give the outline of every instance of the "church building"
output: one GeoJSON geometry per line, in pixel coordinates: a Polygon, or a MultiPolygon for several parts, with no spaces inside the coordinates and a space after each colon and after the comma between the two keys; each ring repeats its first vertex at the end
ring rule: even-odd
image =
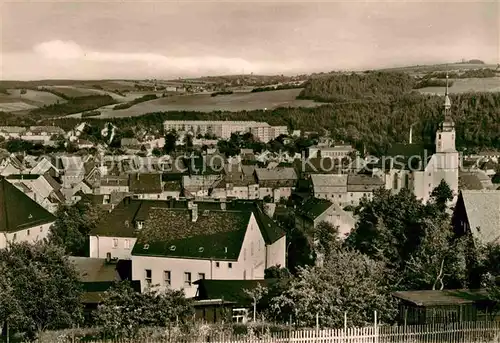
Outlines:
{"type": "Polygon", "coordinates": [[[428,201],[433,190],[443,180],[448,184],[454,195],[454,203],[458,195],[459,161],[459,155],[455,145],[456,134],[455,129],[455,124],[451,116],[451,103],[448,92],[448,74],[447,77],[444,104],[444,119],[441,123],[436,133],[435,147],[427,147],[422,144],[416,144],[412,142],[410,130],[410,144],[394,144],[388,152],[387,156],[382,158],[374,169],[372,173],[385,179],[385,188],[398,192],[403,188],[409,188],[416,196],[424,202],[428,201]]]}

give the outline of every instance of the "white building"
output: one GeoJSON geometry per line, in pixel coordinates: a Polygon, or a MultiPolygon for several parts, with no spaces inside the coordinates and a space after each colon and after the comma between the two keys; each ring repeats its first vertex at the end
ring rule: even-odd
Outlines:
{"type": "Polygon", "coordinates": [[[308,157],[311,158],[320,157],[324,158],[341,159],[345,157],[348,157],[351,153],[357,151],[350,145],[339,145],[331,147],[329,146],[323,146],[315,145],[317,146],[312,146],[308,148],[308,157]]]}
{"type": "Polygon", "coordinates": [[[455,125],[451,117],[451,103],[448,94],[448,86],[445,93],[444,114],[444,120],[441,124],[436,134],[435,147],[435,153],[431,154],[423,146],[416,144],[395,144],[389,152],[389,157],[382,160],[379,165],[380,169],[374,169],[374,173],[380,177],[385,179],[386,188],[391,189],[396,192],[403,188],[410,188],[417,198],[425,202],[428,201],[433,190],[443,180],[449,185],[456,199],[458,195],[459,163],[459,154],[456,149],[455,144],[456,133],[455,130],[455,125]]]}
{"type": "Polygon", "coordinates": [[[341,207],[336,204],[324,199],[310,198],[303,203],[297,208],[297,212],[295,218],[296,227],[306,232],[307,231],[318,226],[322,222],[327,222],[338,229],[339,238],[343,239],[355,228],[356,221],[352,214],[348,211],[344,211],[341,207]]]}
{"type": "Polygon", "coordinates": [[[268,142],[280,135],[289,133],[286,126],[272,126],[265,122],[245,121],[200,121],[168,120],[164,122],[164,128],[165,132],[174,130],[179,133],[190,133],[196,136],[200,134],[203,135],[210,134],[223,139],[227,139],[230,138],[232,133],[242,133],[250,132],[258,139],[264,142],[268,142]]]}
{"type": "Polygon", "coordinates": [[[50,228],[55,221],[55,217],[41,206],[2,177],[0,180],[0,249],[6,248],[9,242],[34,242],[47,238],[50,228]]]}
{"type": "Polygon", "coordinates": [[[143,237],[135,245],[132,255],[132,279],[141,281],[142,286],[157,285],[161,288],[168,287],[184,290],[187,297],[195,297],[197,289],[193,282],[200,279],[236,280],[264,279],[265,268],[278,265],[285,266],[285,234],[258,208],[249,203],[238,205],[231,203],[221,203],[216,210],[212,205],[208,211],[205,204],[195,204],[189,209],[152,208],[149,213],[149,219],[145,224],[143,237]]]}
{"type": "Polygon", "coordinates": [[[261,168],[255,168],[255,176],[259,186],[259,199],[263,199],[270,196],[274,202],[278,202],[282,198],[288,199],[291,195],[293,189],[295,188],[298,178],[294,168],[288,167],[280,167],[275,169],[261,168]]]}
{"type": "Polygon", "coordinates": [[[140,280],[144,288],[149,284],[185,290],[187,296],[192,297],[197,293],[193,282],[199,279],[263,279],[265,268],[276,265],[285,266],[285,250],[286,240],[284,232],[252,202],[244,201],[218,202],[156,201],[125,198],[90,235],[90,257],[132,259],[132,280],[140,280]]]}
{"type": "Polygon", "coordinates": [[[58,135],[63,136],[66,134],[65,131],[58,127],[54,126],[32,126],[21,135],[21,139],[29,141],[40,142],[46,142],[50,141],[52,136],[56,136],[58,135]]]}
{"type": "Polygon", "coordinates": [[[325,199],[337,204],[343,206],[348,203],[347,192],[348,175],[344,174],[311,174],[311,181],[313,188],[313,193],[314,197],[321,199],[325,199]]]}
{"type": "Polygon", "coordinates": [[[0,136],[4,137],[6,139],[20,139],[22,135],[26,132],[26,128],[25,127],[13,126],[0,126],[0,136]]]}

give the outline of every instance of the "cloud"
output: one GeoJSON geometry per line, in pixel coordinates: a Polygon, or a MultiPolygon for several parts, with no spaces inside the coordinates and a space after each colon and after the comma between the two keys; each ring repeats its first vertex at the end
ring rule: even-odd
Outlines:
{"type": "Polygon", "coordinates": [[[245,59],[237,57],[205,56],[189,56],[185,57],[171,56],[156,53],[97,51],[86,49],[75,42],[69,41],[54,40],[41,43],[34,46],[33,51],[39,56],[48,60],[58,60],[59,63],[66,61],[86,63],[103,64],[114,64],[115,68],[119,64],[129,68],[133,66],[141,69],[145,68],[150,71],[157,71],[163,73],[180,73],[195,74],[207,72],[239,73],[244,72],[264,73],[287,72],[299,69],[305,66],[295,61],[287,61],[287,63],[274,63],[266,61],[249,61],[245,59]]]}
{"type": "Polygon", "coordinates": [[[35,45],[33,48],[34,52],[45,58],[50,59],[66,60],[71,59],[78,59],[84,57],[85,54],[83,49],[76,43],[72,41],[66,41],[55,40],[51,41],[45,42],[35,45]]]}

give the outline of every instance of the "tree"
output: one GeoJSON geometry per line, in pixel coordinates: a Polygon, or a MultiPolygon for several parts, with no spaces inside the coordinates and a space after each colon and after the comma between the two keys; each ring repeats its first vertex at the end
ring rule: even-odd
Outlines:
{"type": "Polygon", "coordinates": [[[156,157],[160,157],[162,156],[162,152],[161,150],[157,148],[153,148],[152,150],[152,154],[156,157]]]}
{"type": "Polygon", "coordinates": [[[111,289],[107,290],[104,294],[102,303],[98,307],[96,318],[97,323],[103,327],[106,335],[110,335],[116,338],[123,336],[130,338],[136,337],[139,332],[140,328],[151,322],[152,310],[151,298],[147,296],[148,292],[143,294],[134,290],[128,281],[122,281],[116,283],[111,289]]]}
{"type": "Polygon", "coordinates": [[[175,151],[177,139],[178,139],[177,133],[174,131],[170,131],[172,132],[168,132],[165,136],[165,143],[164,148],[163,148],[166,154],[168,154],[174,151],[175,151]]]}
{"type": "Polygon", "coordinates": [[[157,293],[155,297],[155,319],[156,325],[168,328],[170,328],[172,323],[182,319],[191,317],[194,313],[194,310],[192,300],[186,298],[184,292],[181,290],[176,290],[169,288],[167,288],[162,292],[157,293]]]}
{"type": "Polygon", "coordinates": [[[155,291],[154,287],[149,288],[145,293],[137,292],[133,289],[128,281],[116,282],[112,288],[105,292],[101,305],[99,305],[96,317],[98,323],[105,328],[106,334],[111,335],[116,338],[121,337],[133,338],[137,336],[142,328],[149,326],[171,327],[171,323],[192,316],[194,310],[190,299],[186,299],[183,292],[179,290],[166,289],[163,293],[155,291]]]}
{"type": "Polygon", "coordinates": [[[87,256],[88,246],[89,242],[88,238],[90,233],[96,226],[99,218],[99,211],[92,205],[90,201],[85,198],[73,205],[61,205],[56,212],[56,221],[51,227],[49,237],[50,241],[63,247],[67,254],[79,256],[87,256]]]}
{"type": "Polygon", "coordinates": [[[268,290],[259,283],[256,288],[250,289],[244,289],[244,293],[252,300],[253,310],[253,319],[254,323],[256,321],[257,307],[258,302],[266,295],[268,290]]]}
{"type": "Polygon", "coordinates": [[[264,278],[267,279],[280,279],[292,277],[290,271],[286,268],[279,265],[276,265],[265,269],[264,274],[264,278]]]}
{"type": "Polygon", "coordinates": [[[426,219],[435,220],[435,211],[422,203],[408,189],[403,189],[395,195],[389,190],[382,189],[374,192],[372,199],[363,198],[355,213],[359,217],[355,228],[348,237],[346,244],[375,259],[383,261],[394,271],[389,277],[399,277],[409,256],[416,250],[423,235],[426,219]]]}
{"type": "Polygon", "coordinates": [[[184,137],[184,143],[188,151],[191,151],[193,147],[193,136],[190,134],[186,134],[184,137]]]}
{"type": "Polygon", "coordinates": [[[431,194],[431,199],[438,209],[440,211],[443,213],[446,211],[447,205],[449,202],[453,200],[453,193],[449,186],[444,179],[442,179],[439,185],[435,188],[433,190],[431,194]]]}
{"type": "Polygon", "coordinates": [[[317,257],[320,254],[324,258],[328,258],[332,251],[337,250],[341,248],[342,244],[339,238],[338,228],[327,222],[322,221],[314,228],[312,234],[314,242],[313,245],[315,248],[317,257]]]}
{"type": "Polygon", "coordinates": [[[405,274],[406,283],[410,289],[424,289],[441,290],[445,288],[462,288],[466,287],[467,279],[467,243],[466,238],[453,238],[454,234],[450,225],[446,219],[437,224],[427,220],[424,230],[424,234],[417,249],[409,258],[406,263],[405,274]]]}
{"type": "Polygon", "coordinates": [[[16,323],[18,324],[24,322],[26,318],[18,298],[16,296],[15,291],[12,285],[11,276],[5,261],[0,261],[0,335],[5,323],[7,343],[9,342],[11,328],[16,328],[16,323]]]}
{"type": "Polygon", "coordinates": [[[0,258],[6,270],[8,288],[9,296],[13,301],[13,305],[17,303],[15,312],[23,318],[16,322],[16,328],[20,331],[24,332],[32,339],[47,329],[56,329],[67,328],[81,322],[83,318],[80,300],[81,291],[77,273],[65,255],[63,249],[50,243],[40,241],[33,243],[13,243],[6,249],[0,250],[0,258]]]}
{"type": "Polygon", "coordinates": [[[391,322],[396,312],[393,299],[390,294],[386,276],[387,271],[383,263],[373,260],[357,251],[351,250],[335,250],[325,262],[323,266],[306,267],[300,269],[298,275],[291,280],[288,288],[280,295],[271,300],[271,310],[278,319],[287,320],[290,314],[299,326],[311,326],[315,325],[317,313],[321,319],[320,325],[328,327],[341,328],[344,323],[344,313],[348,312],[348,318],[352,325],[360,326],[369,325],[373,322],[373,313],[376,309],[381,315],[381,321],[391,322]]]}

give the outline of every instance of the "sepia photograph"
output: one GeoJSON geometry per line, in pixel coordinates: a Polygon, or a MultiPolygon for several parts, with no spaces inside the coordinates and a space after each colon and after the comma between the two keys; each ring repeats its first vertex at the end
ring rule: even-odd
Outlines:
{"type": "Polygon", "coordinates": [[[500,0],[326,0],[322,1],[292,0],[0,0],[0,343],[500,343],[500,0]]]}

